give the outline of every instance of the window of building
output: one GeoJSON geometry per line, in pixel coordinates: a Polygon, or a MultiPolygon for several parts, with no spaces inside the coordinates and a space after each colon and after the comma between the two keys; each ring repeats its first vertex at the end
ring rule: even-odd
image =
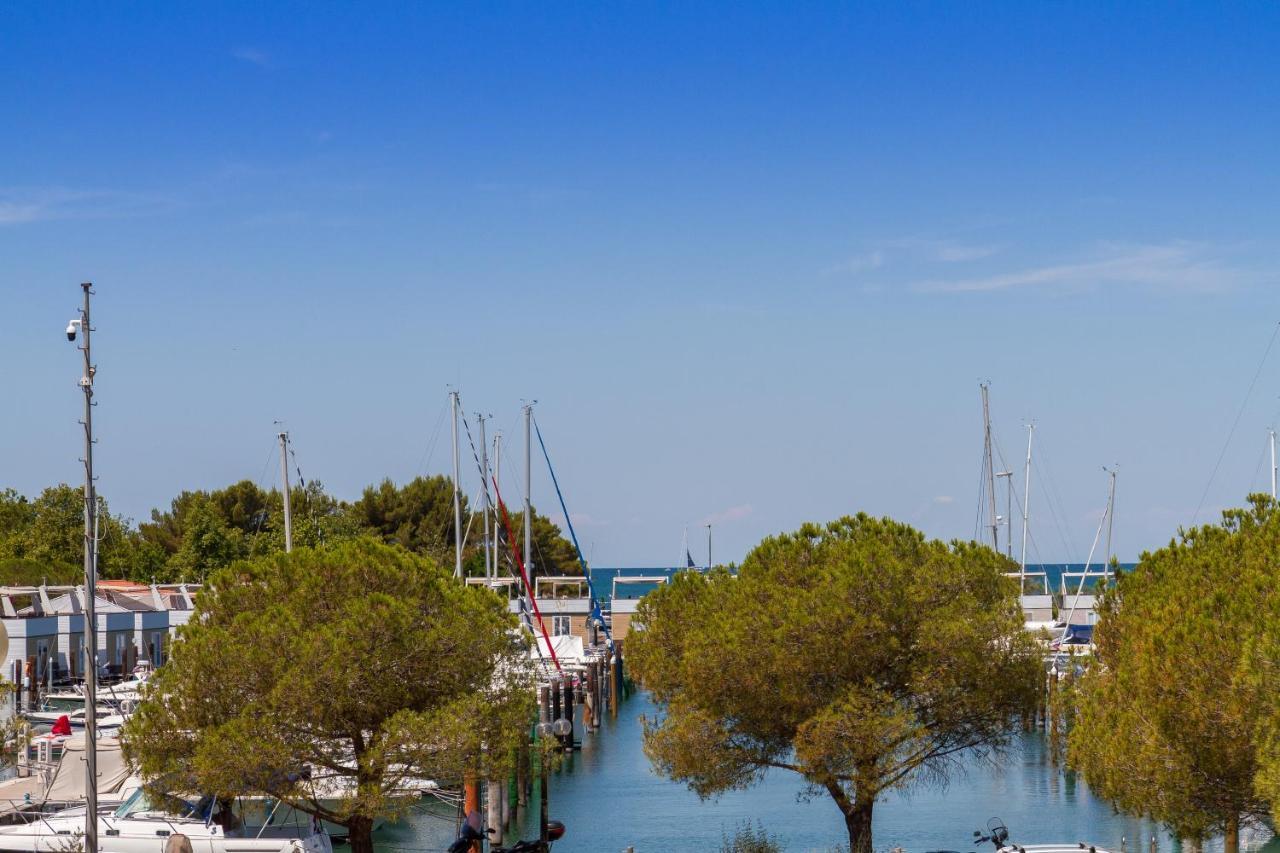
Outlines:
{"type": "Polygon", "coordinates": [[[567,636],[571,634],[571,620],[569,616],[558,615],[553,617],[553,630],[552,632],[554,636],[567,636]]]}

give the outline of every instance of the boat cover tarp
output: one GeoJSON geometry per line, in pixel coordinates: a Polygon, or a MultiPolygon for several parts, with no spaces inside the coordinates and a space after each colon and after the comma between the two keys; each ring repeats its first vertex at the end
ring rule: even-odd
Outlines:
{"type": "MultiPolygon", "coordinates": [[[[57,773],[42,799],[57,802],[82,801],[85,796],[85,774],[84,770],[85,742],[83,735],[69,739],[64,746],[64,752],[57,773]]],[[[114,738],[99,737],[97,745],[97,760],[98,790],[101,795],[115,793],[130,774],[121,751],[119,740],[114,738]]]]}
{"type": "Polygon", "coordinates": [[[46,780],[44,775],[38,772],[30,776],[13,778],[0,782],[0,815],[7,814],[22,808],[30,803],[37,803],[41,801],[46,785],[46,780]]]}
{"type": "MultiPolygon", "coordinates": [[[[550,636],[555,653],[555,658],[562,663],[576,664],[581,663],[584,657],[584,643],[581,637],[569,635],[550,636]]],[[[540,636],[536,638],[537,644],[537,650],[531,651],[531,656],[534,660],[550,658],[547,643],[547,638],[540,636]]]]}

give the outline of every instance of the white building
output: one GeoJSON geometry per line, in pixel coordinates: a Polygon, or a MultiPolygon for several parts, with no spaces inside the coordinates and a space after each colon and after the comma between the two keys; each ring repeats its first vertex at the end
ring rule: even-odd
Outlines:
{"type": "MultiPolygon", "coordinates": [[[[80,586],[41,586],[35,587],[0,587],[0,652],[3,656],[3,675],[17,685],[27,676],[32,674],[39,685],[83,676],[85,590],[80,586]]],[[[99,581],[95,598],[98,665],[114,673],[128,673],[139,659],[147,659],[157,666],[163,663],[177,628],[188,621],[194,608],[194,585],[147,585],[121,581],[99,581]]]]}

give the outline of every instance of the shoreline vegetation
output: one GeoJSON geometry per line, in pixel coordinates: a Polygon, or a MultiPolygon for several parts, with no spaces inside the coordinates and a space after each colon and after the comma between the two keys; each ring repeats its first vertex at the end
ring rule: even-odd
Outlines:
{"type": "MultiPolygon", "coordinates": [[[[706,797],[755,785],[768,770],[788,770],[839,808],[853,853],[872,851],[875,804],[885,793],[947,782],[963,756],[999,757],[1051,688],[1051,750],[1118,811],[1159,821],[1191,852],[1220,837],[1226,853],[1237,853],[1241,830],[1280,818],[1280,503],[1254,494],[1245,508],[1225,511],[1220,522],[1182,531],[1100,592],[1093,655],[1071,659],[1069,673],[1024,626],[1012,561],[983,544],[932,540],[905,523],[861,514],[763,539],[736,570],[681,571],[641,600],[626,647],[628,667],[659,708],[643,727],[643,750],[656,771],[706,797]]],[[[207,566],[196,619],[183,628],[150,693],[126,731],[129,753],[149,775],[177,775],[216,790],[298,798],[288,767],[318,764],[352,780],[345,804],[317,815],[351,828],[354,853],[368,853],[372,819],[399,814],[396,780],[490,778],[506,774],[533,717],[528,649],[511,641],[518,624],[498,595],[457,581],[419,536],[440,495],[452,500],[447,479],[366,490],[362,506],[331,504],[335,536],[285,554],[275,547],[269,522],[277,494],[245,484],[209,493],[186,493],[131,533],[150,547],[168,533],[173,554],[209,546],[207,525],[245,546],[245,518],[261,528],[260,554],[212,550],[228,563],[207,566]],[[399,524],[395,535],[352,522],[361,515],[399,524]]],[[[32,502],[4,492],[0,544],[57,543],[59,505],[80,493],[58,486],[32,502]]],[[[764,815],[753,840],[772,845],[764,815]]]]}
{"type": "MultiPolygon", "coordinates": [[[[104,579],[123,579],[146,583],[201,582],[209,575],[240,560],[284,552],[283,497],[279,489],[264,489],[247,479],[219,489],[184,491],[165,508],[152,510],[149,520],[138,522],[110,513],[104,501],[100,508],[99,575],[104,579]]],[[[328,494],[318,480],[290,488],[293,542],[298,546],[324,547],[368,536],[447,565],[453,563],[455,542],[452,480],[446,476],[418,477],[400,486],[387,479],[365,488],[358,499],[347,503],[328,494]]],[[[11,488],[0,490],[0,585],[76,584],[82,580],[83,567],[83,489],[61,483],[29,498],[11,488]]],[[[532,529],[534,563],[542,574],[573,575],[581,572],[574,548],[557,525],[534,509],[532,529]]],[[[464,542],[464,575],[483,575],[482,527],[473,523],[464,542]]],[[[523,514],[514,512],[510,518],[517,541],[523,536],[523,514]]],[[[460,497],[464,521],[472,513],[464,493],[460,497]]]]}
{"type": "Polygon", "coordinates": [[[646,626],[628,645],[632,670],[662,708],[645,726],[645,750],[656,770],[705,797],[755,784],[769,768],[798,772],[815,794],[828,793],[844,817],[853,853],[872,851],[872,817],[876,799],[885,791],[947,781],[958,749],[998,756],[1049,680],[1053,695],[1051,741],[1066,743],[1066,768],[1080,772],[1093,791],[1119,811],[1159,822],[1190,852],[1219,837],[1226,853],[1238,853],[1241,830],[1280,820],[1280,505],[1268,495],[1251,495],[1247,508],[1224,511],[1221,522],[1181,531],[1166,547],[1147,553],[1101,595],[1095,654],[1070,661],[1070,673],[1046,662],[1046,648],[1030,646],[1018,615],[1016,589],[1006,585],[1004,558],[982,544],[932,541],[903,524],[861,515],[767,539],[748,555],[738,574],[684,575],[645,598],[635,619],[646,626]]]}

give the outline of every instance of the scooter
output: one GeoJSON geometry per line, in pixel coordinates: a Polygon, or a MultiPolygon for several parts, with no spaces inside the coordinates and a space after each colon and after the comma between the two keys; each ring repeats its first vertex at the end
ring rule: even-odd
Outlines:
{"type": "MultiPolygon", "coordinates": [[[[474,842],[483,840],[484,836],[469,823],[464,823],[459,837],[448,849],[448,853],[469,853],[474,842]]],[[[491,846],[488,853],[541,853],[542,847],[540,839],[516,841],[511,847],[497,846],[491,846]]],[[[548,835],[549,841],[548,848],[563,836],[565,832],[565,826],[561,821],[548,821],[548,835]]],[[[496,832],[490,828],[489,833],[496,832]]]]}
{"type": "Polygon", "coordinates": [[[980,830],[974,830],[974,844],[978,845],[989,842],[999,851],[1006,846],[1009,838],[1009,830],[999,818],[992,817],[988,822],[987,829],[988,834],[984,836],[980,830]]]}

